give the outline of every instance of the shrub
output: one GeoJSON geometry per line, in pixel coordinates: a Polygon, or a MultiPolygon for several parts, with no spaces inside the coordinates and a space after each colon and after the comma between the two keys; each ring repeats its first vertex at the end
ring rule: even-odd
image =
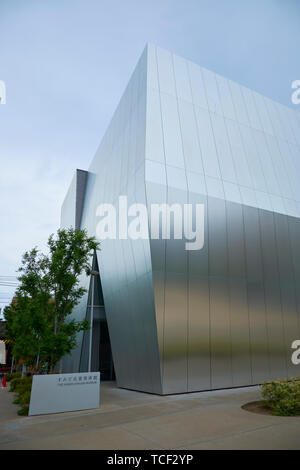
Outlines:
{"type": "Polygon", "coordinates": [[[6,379],[8,383],[9,382],[14,378],[21,378],[22,374],[21,372],[15,372],[11,373],[7,373],[6,375],[6,379]]]}
{"type": "Polygon", "coordinates": [[[11,377],[10,384],[10,390],[8,391],[12,392],[15,392],[15,390],[18,385],[22,379],[21,377],[13,377],[12,379],[11,377]]]}
{"type": "Polygon", "coordinates": [[[23,407],[18,410],[18,415],[25,416],[27,416],[29,411],[29,405],[24,405],[23,407]]]}
{"type": "Polygon", "coordinates": [[[15,399],[13,403],[21,405],[21,409],[18,412],[19,415],[28,415],[30,399],[32,383],[32,376],[25,377],[15,377],[11,379],[10,384],[10,391],[15,392],[15,399]]]}
{"type": "Polygon", "coordinates": [[[10,392],[15,392],[19,391],[16,389],[20,389],[23,387],[27,384],[32,382],[32,378],[25,377],[23,378],[20,376],[15,376],[17,377],[13,377],[10,381],[10,392]]]}
{"type": "Polygon", "coordinates": [[[300,415],[300,377],[278,380],[262,384],[262,395],[265,400],[265,405],[272,410],[272,414],[276,415],[287,416],[291,416],[300,415]]]}

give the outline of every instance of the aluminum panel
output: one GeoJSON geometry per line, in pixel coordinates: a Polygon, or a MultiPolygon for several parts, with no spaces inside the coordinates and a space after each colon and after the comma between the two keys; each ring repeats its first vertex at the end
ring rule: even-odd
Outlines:
{"type": "MultiPolygon", "coordinates": [[[[103,240],[98,257],[105,307],[118,386],[155,393],[177,393],[214,388],[248,385],[281,376],[299,374],[299,367],[291,366],[291,342],[299,336],[300,288],[300,262],[299,247],[300,193],[297,178],[300,169],[299,118],[297,114],[243,87],[159,48],[150,44],[143,53],[90,166],[85,191],[81,199],[82,207],[81,227],[94,236],[99,219],[96,213],[98,205],[103,202],[117,204],[119,195],[127,195],[129,203],[162,203],[201,203],[205,204],[204,247],[199,251],[185,251],[185,240],[173,239],[174,231],[172,227],[170,240],[103,240]]],[[[74,222],[75,192],[73,183],[63,208],[62,227],[74,222]]],[[[83,334],[78,336],[78,347],[64,363],[69,372],[78,369],[83,334]]],[[[86,315],[87,295],[71,314],[80,320],[86,315]]],[[[80,285],[88,286],[88,280],[83,276],[80,285]]]]}
{"type": "Polygon", "coordinates": [[[179,119],[177,106],[177,102],[176,98],[170,95],[161,93],[161,98],[162,120],[163,123],[164,139],[165,156],[166,164],[184,168],[184,161],[183,156],[181,136],[179,119]]]}
{"type": "MultiPolygon", "coordinates": [[[[208,244],[206,241],[202,250],[192,251],[188,253],[188,348],[188,391],[193,391],[211,388],[210,340],[210,322],[209,299],[208,260],[208,244]]],[[[206,196],[195,193],[189,190],[189,202],[193,204],[204,204],[204,240],[208,241],[208,227],[207,200],[206,196]]]]}
{"type": "Polygon", "coordinates": [[[215,74],[212,72],[204,68],[202,68],[202,72],[203,80],[205,87],[208,105],[209,110],[214,113],[218,113],[218,114],[222,115],[222,108],[220,100],[219,93],[216,81],[215,74]]]}
{"type": "Polygon", "coordinates": [[[236,184],[236,176],[235,169],[230,146],[223,117],[216,114],[211,116],[213,131],[217,150],[220,167],[221,175],[222,179],[236,184]]]}
{"type": "Polygon", "coordinates": [[[188,290],[188,330],[187,334],[188,340],[188,375],[187,379],[188,383],[187,390],[189,392],[201,390],[206,390],[211,388],[211,368],[210,345],[210,324],[209,301],[209,282],[207,277],[202,277],[198,276],[194,273],[189,273],[188,290]]]}
{"type": "Polygon", "coordinates": [[[192,102],[192,97],[189,78],[186,60],[180,57],[173,55],[173,61],[175,80],[177,96],[180,99],[190,102],[192,102]]]}
{"type": "Polygon", "coordinates": [[[229,283],[230,305],[231,346],[232,364],[232,375],[233,385],[246,385],[252,382],[252,378],[249,330],[249,317],[247,291],[246,266],[245,246],[243,214],[243,210],[240,204],[227,202],[226,207],[228,246],[228,269],[229,283]]]}
{"type": "Polygon", "coordinates": [[[147,48],[147,76],[146,78],[148,86],[156,90],[160,89],[159,88],[158,79],[158,70],[156,56],[156,49],[155,45],[148,43],[147,48]]]}
{"type": "Polygon", "coordinates": [[[226,220],[225,203],[223,200],[209,197],[208,200],[208,205],[207,209],[208,213],[208,234],[209,264],[209,277],[216,276],[227,278],[228,276],[228,267],[227,244],[227,233],[226,220]]]}
{"type": "Polygon", "coordinates": [[[161,119],[160,97],[158,91],[150,89],[148,89],[147,100],[148,104],[147,109],[147,116],[146,149],[146,159],[153,160],[161,163],[165,163],[163,140],[162,124],[161,119]]]}
{"type": "Polygon", "coordinates": [[[157,47],[157,56],[158,74],[160,91],[171,95],[176,97],[176,91],[174,74],[173,67],[172,55],[170,52],[157,47]]]}
{"type": "Polygon", "coordinates": [[[259,117],[251,90],[248,89],[244,87],[241,87],[241,89],[249,120],[250,126],[254,129],[261,130],[261,125],[259,117]]]}
{"type": "Polygon", "coordinates": [[[187,169],[192,172],[203,173],[203,165],[201,152],[199,143],[197,127],[195,116],[194,108],[192,104],[179,99],[178,105],[182,138],[183,150],[185,160],[185,164],[187,169]]]}
{"type": "Polygon", "coordinates": [[[291,248],[290,237],[288,222],[288,217],[280,214],[275,214],[275,220],[277,247],[280,282],[280,287],[283,313],[284,333],[287,368],[287,375],[292,377],[295,373],[295,369],[299,369],[291,363],[291,344],[296,339],[295,336],[298,330],[298,316],[297,311],[296,288],[291,248]]]}
{"type": "Polygon", "coordinates": [[[234,106],[232,100],[231,94],[228,81],[227,79],[221,76],[216,74],[216,79],[219,92],[220,99],[222,107],[223,115],[227,118],[234,120],[236,119],[235,114],[234,106]]]}
{"type": "Polygon", "coordinates": [[[278,143],[276,138],[272,136],[265,135],[269,152],[272,157],[273,165],[274,165],[274,169],[278,183],[278,190],[280,191],[275,193],[275,194],[288,197],[288,198],[292,198],[292,194],[286,168],[284,164],[282,156],[280,152],[278,143]]]}
{"type": "Polygon", "coordinates": [[[297,332],[295,332],[295,336],[300,337],[300,222],[299,218],[290,217],[288,220],[291,246],[291,252],[295,279],[297,306],[298,328],[297,332]]]}
{"type": "Polygon", "coordinates": [[[195,107],[195,112],[198,130],[199,140],[202,155],[204,171],[206,175],[214,177],[220,178],[220,171],[216,148],[214,139],[210,120],[208,111],[197,107],[195,107]]]}
{"type": "Polygon", "coordinates": [[[165,295],[164,341],[163,370],[163,394],[187,392],[187,278],[186,273],[170,272],[166,272],[165,295]]]}
{"type": "Polygon", "coordinates": [[[255,92],[253,92],[252,91],[254,100],[259,117],[259,118],[261,125],[262,130],[263,129],[264,133],[268,134],[273,135],[273,129],[269,116],[263,97],[259,93],[255,92]]]}
{"type": "Polygon", "coordinates": [[[242,186],[251,187],[253,186],[251,177],[246,156],[244,149],[239,127],[237,122],[232,121],[228,119],[225,119],[226,126],[232,154],[234,164],[236,173],[237,183],[242,186]]]}
{"type": "Polygon", "coordinates": [[[247,282],[249,315],[250,329],[249,328],[251,351],[252,373],[252,379],[254,384],[260,383],[270,376],[269,366],[268,345],[265,302],[264,283],[260,234],[259,217],[257,209],[249,207],[244,207],[245,240],[246,248],[247,282]]]}
{"type": "Polygon", "coordinates": [[[236,119],[240,124],[249,125],[249,122],[247,112],[240,85],[236,83],[229,80],[229,85],[232,97],[233,103],[234,103],[236,119]]]}
{"type": "Polygon", "coordinates": [[[258,154],[254,138],[254,132],[249,127],[241,125],[240,128],[245,151],[247,158],[248,165],[252,178],[253,185],[255,189],[262,191],[267,192],[266,179],[263,171],[263,167],[258,154]]]}
{"type": "Polygon", "coordinates": [[[228,387],[232,386],[231,353],[230,318],[229,290],[228,281],[228,264],[226,213],[225,203],[222,199],[208,198],[208,220],[209,268],[210,306],[210,333],[211,355],[211,379],[213,388],[228,387]]]}
{"type": "Polygon", "coordinates": [[[211,380],[212,388],[224,388],[233,386],[232,377],[231,350],[230,320],[229,299],[228,279],[212,277],[209,279],[210,301],[210,333],[211,355],[211,380]]]}
{"type": "Polygon", "coordinates": [[[203,79],[201,67],[191,62],[188,62],[188,68],[190,79],[191,88],[193,100],[193,103],[197,106],[204,109],[208,109],[207,99],[203,79]]]}
{"type": "Polygon", "coordinates": [[[274,214],[270,212],[260,211],[261,240],[262,246],[262,255],[264,275],[265,296],[269,355],[270,371],[270,378],[275,379],[287,376],[284,338],[284,329],[280,285],[276,239],[274,219],[274,214]]]}

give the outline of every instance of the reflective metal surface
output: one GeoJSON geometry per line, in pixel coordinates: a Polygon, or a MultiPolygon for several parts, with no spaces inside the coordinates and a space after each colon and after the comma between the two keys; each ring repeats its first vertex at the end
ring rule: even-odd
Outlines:
{"type": "MultiPolygon", "coordinates": [[[[152,45],[148,45],[135,70],[89,169],[80,224],[93,236],[97,225],[96,208],[101,202],[116,203],[119,195],[128,195],[129,201],[147,204],[149,209],[152,203],[201,203],[205,205],[205,244],[201,251],[185,251],[185,240],[103,240],[98,257],[105,307],[118,386],[163,394],[256,384],[269,379],[298,375],[300,367],[291,363],[291,342],[300,338],[300,167],[300,121],[299,114],[225,78],[152,45]]],[[[76,192],[73,181],[62,211],[62,226],[73,224],[76,192]]],[[[66,370],[78,370],[81,345],[79,336],[79,347],[65,363],[66,370]]],[[[77,319],[86,317],[87,295],[73,313],[77,319]]],[[[82,279],[83,285],[88,286],[88,279],[82,279]]]]}

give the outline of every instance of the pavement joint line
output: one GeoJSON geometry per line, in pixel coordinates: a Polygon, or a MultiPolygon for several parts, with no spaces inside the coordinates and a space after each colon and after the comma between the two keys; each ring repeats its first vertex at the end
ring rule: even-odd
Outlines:
{"type": "MultiPolygon", "coordinates": [[[[214,438],[204,438],[200,440],[199,439],[195,441],[188,442],[188,445],[193,445],[193,444],[208,442],[223,439],[223,435],[225,438],[229,438],[233,436],[236,436],[261,430],[266,428],[270,428],[282,425],[284,423],[280,422],[274,422],[274,423],[266,425],[261,425],[244,431],[234,432],[228,436],[225,434],[220,434],[218,437],[214,438]]],[[[126,427],[126,423],[121,423],[120,425],[122,428],[124,424],[125,430],[132,431],[126,427]]],[[[183,410],[177,413],[180,414],[178,413],[183,413],[188,410],[183,410]]],[[[145,419],[151,419],[151,417],[147,418],[145,419]]],[[[171,414],[175,414],[173,413],[168,413],[171,414]]],[[[141,418],[142,421],[144,419],[142,418],[141,418]]],[[[114,427],[115,425],[111,426],[114,427]]],[[[139,420],[136,421],[140,421],[140,419],[139,420]]],[[[129,424],[131,423],[130,421],[129,424]]],[[[139,436],[142,437],[144,436],[139,436]]]]}
{"type": "MultiPolygon", "coordinates": [[[[150,417],[142,417],[137,419],[115,424],[95,426],[90,427],[87,425],[83,426],[89,429],[79,429],[72,431],[68,432],[67,435],[70,436],[86,432],[87,431],[105,429],[105,428],[112,429],[118,427],[123,429],[127,432],[137,436],[143,440],[147,440],[156,446],[162,447],[160,444],[153,440],[127,428],[126,425],[141,421],[150,419],[157,418],[157,416],[152,416],[150,417]]],[[[267,425],[257,426],[253,428],[228,435],[222,434],[215,438],[202,438],[195,440],[189,441],[187,445],[201,444],[220,440],[221,439],[228,439],[237,436],[242,435],[264,429],[270,428],[281,425],[282,422],[278,423],[274,423],[267,425]]],[[[2,444],[9,444],[15,442],[19,443],[29,441],[33,439],[31,435],[27,437],[10,440],[2,441],[2,444]]],[[[183,413],[188,410],[183,410],[168,413],[164,413],[165,416],[170,415],[183,413]]],[[[64,430],[62,433],[55,432],[55,437],[67,434],[64,430]]],[[[53,436],[44,436],[39,439],[42,440],[47,440],[53,436]]],[[[163,449],[171,449],[164,445],[163,449]]],[[[177,449],[180,448],[180,445],[173,449],[177,449]]]]}
{"type": "MultiPolygon", "coordinates": [[[[120,426],[126,426],[126,425],[144,420],[156,419],[159,415],[154,415],[152,416],[143,416],[133,419],[114,424],[107,424],[99,425],[101,424],[93,425],[89,426],[88,424],[80,426],[89,429],[97,429],[112,428],[120,426]]],[[[62,419],[52,419],[40,421],[33,423],[24,423],[23,427],[28,426],[42,424],[49,422],[61,421],[66,418],[73,418],[85,416],[93,416],[96,414],[102,414],[99,412],[97,413],[88,413],[75,416],[60,418],[62,419]]],[[[160,416],[166,416],[185,413],[191,409],[184,409],[180,410],[176,410],[164,412],[161,413],[160,416]]],[[[143,405],[134,405],[132,406],[126,407],[118,409],[106,410],[102,410],[105,412],[116,411],[120,411],[124,410],[138,407],[143,405]]],[[[11,431],[20,429],[22,426],[15,427],[13,422],[6,426],[8,430],[11,431]]],[[[77,428],[79,429],[70,432],[67,434],[75,434],[81,432],[85,432],[85,430],[77,428]]],[[[207,405],[209,406],[213,406],[220,407],[224,405],[221,403],[207,405]]],[[[199,405],[192,409],[197,408],[203,408],[205,405],[199,405]]],[[[57,433],[57,435],[62,434],[62,435],[66,432],[64,431],[61,433],[57,433]]],[[[127,432],[130,430],[126,428],[127,432]]],[[[26,438],[21,440],[28,440],[26,438]]]]}
{"type": "MultiPolygon", "coordinates": [[[[272,424],[255,428],[237,432],[233,432],[232,434],[223,436],[221,435],[217,437],[207,438],[209,439],[203,438],[203,439],[190,442],[187,444],[190,445],[203,444],[211,442],[215,442],[219,440],[223,440],[228,439],[235,437],[236,437],[264,429],[266,429],[278,426],[282,424],[283,423],[275,423],[273,424],[272,424]]],[[[177,446],[176,449],[179,449],[183,447],[177,446]]]]}
{"type": "MultiPolygon", "coordinates": [[[[120,423],[112,424],[97,425],[89,426],[88,424],[79,426],[82,428],[83,426],[85,429],[76,428],[78,429],[68,432],[68,435],[83,433],[89,430],[98,430],[108,428],[123,427],[128,432],[132,432],[132,430],[126,427],[126,425],[135,423],[140,421],[154,419],[158,417],[155,415],[153,416],[142,416],[138,418],[132,420],[128,420],[120,423]]],[[[167,416],[176,414],[180,414],[184,413],[190,410],[173,410],[175,411],[167,412],[163,413],[164,416],[167,416]]],[[[33,436],[29,436],[22,439],[18,438],[16,442],[21,442],[31,440],[33,436]]],[[[64,435],[65,431],[61,432],[63,433],[56,432],[56,435],[64,435]]],[[[9,439],[6,443],[14,442],[15,438],[13,440],[9,439]]],[[[45,436],[40,439],[46,439],[49,437],[45,436]]],[[[221,403],[215,406],[224,406],[221,403]]],[[[86,416],[92,413],[81,415],[82,416],[86,416]]],[[[261,426],[257,429],[263,428],[265,426],[261,426]]],[[[138,434],[140,438],[144,438],[144,437],[138,434]]],[[[49,421],[43,421],[42,425],[43,424],[49,421]]],[[[201,405],[196,408],[200,408],[203,406],[201,405]]],[[[40,423],[33,423],[38,425],[40,423]]],[[[152,442],[156,444],[155,440],[152,442]]]]}
{"type": "MultiPolygon", "coordinates": [[[[99,430],[107,428],[110,429],[118,427],[123,428],[128,432],[135,434],[143,439],[147,439],[154,444],[157,445],[156,442],[137,433],[126,427],[126,425],[135,423],[140,421],[154,419],[159,416],[142,416],[142,417],[114,424],[98,425],[91,426],[87,425],[81,425],[86,429],[81,429],[79,428],[73,431],[68,431],[68,436],[75,434],[83,433],[87,431],[94,430],[99,430]]],[[[266,427],[271,427],[280,425],[283,423],[277,423],[273,423],[268,425],[262,425],[255,428],[252,428],[246,431],[242,431],[241,433],[254,431],[262,429],[266,427]]],[[[189,410],[175,410],[171,412],[163,413],[164,417],[165,416],[184,413],[189,410]]],[[[29,440],[32,440],[32,436],[17,439],[17,442],[21,442],[29,440]]],[[[63,431],[62,433],[56,432],[56,436],[63,435],[67,432],[63,431]]],[[[189,444],[200,442],[199,440],[195,441],[189,442],[189,444]]],[[[14,442],[14,440],[10,440],[5,442],[8,443],[14,442]]],[[[221,434],[217,439],[223,438],[223,434],[221,434]]],[[[49,436],[39,438],[42,439],[48,439],[49,436]]],[[[221,403],[216,406],[223,406],[221,403]]]]}
{"type": "MultiPolygon", "coordinates": [[[[145,440],[147,440],[153,444],[157,447],[157,446],[162,450],[167,450],[167,447],[163,446],[154,440],[148,437],[146,438],[137,432],[130,430],[125,427],[124,426],[125,431],[130,433],[136,436],[145,440]]],[[[120,425],[120,428],[123,428],[123,425],[120,425]]]]}
{"type": "MultiPolygon", "coordinates": [[[[194,394],[180,394],[173,396],[163,397],[146,402],[106,409],[102,410],[98,408],[84,413],[76,412],[67,416],[55,416],[48,419],[43,419],[32,422],[24,422],[20,423],[10,422],[9,425],[10,430],[7,435],[2,435],[4,439],[1,443],[3,446],[7,445],[20,444],[37,439],[42,443],[51,440],[52,437],[64,435],[71,440],[73,435],[84,436],[84,433],[108,429],[119,428],[134,437],[135,436],[151,444],[158,449],[187,449],[191,446],[208,444],[212,442],[228,441],[237,437],[249,434],[250,435],[259,430],[277,428],[283,424],[291,423],[288,417],[272,417],[276,420],[271,423],[262,423],[259,425],[252,423],[254,427],[228,434],[224,431],[217,437],[211,436],[195,437],[190,440],[184,441],[171,447],[158,442],[154,439],[142,435],[130,426],[141,421],[147,421],[158,418],[162,415],[166,417],[174,415],[179,415],[196,410],[201,410],[204,408],[215,408],[224,407],[224,403],[219,400],[226,394],[227,398],[226,407],[230,412],[233,408],[241,412],[236,416],[241,416],[250,413],[241,409],[243,396],[246,394],[252,394],[258,390],[253,387],[241,387],[240,392],[246,392],[241,394],[238,401],[233,400],[235,393],[224,394],[222,390],[218,390],[218,396],[213,392],[207,392],[205,397],[201,392],[194,394]],[[123,422],[112,424],[76,424],[77,429],[68,429],[61,432],[57,432],[39,437],[31,436],[11,436],[13,431],[29,426],[51,422],[62,421],[74,418],[81,418],[109,413],[120,412],[136,408],[144,407],[154,411],[156,405],[168,404],[175,405],[178,400],[183,401],[183,408],[175,409],[164,411],[157,415],[134,417],[123,422]],[[184,409],[184,402],[188,402],[192,399],[196,405],[184,409]],[[200,398],[204,398],[205,403],[201,403],[200,398]],[[212,399],[208,403],[208,398],[212,399]]],[[[293,428],[300,424],[298,420],[293,421],[293,428]]],[[[20,418],[29,421],[32,417],[20,418]]]]}
{"type": "MultiPolygon", "coordinates": [[[[46,419],[40,420],[33,422],[14,423],[14,422],[7,424],[6,428],[10,430],[16,430],[25,427],[31,426],[48,423],[49,422],[64,421],[64,420],[80,418],[86,416],[91,416],[109,413],[113,413],[118,412],[125,410],[145,407],[153,407],[152,404],[137,404],[135,405],[130,405],[125,407],[115,408],[98,411],[91,412],[87,413],[81,413],[74,416],[64,416],[46,419]]],[[[193,409],[198,408],[214,407],[223,406],[223,403],[216,403],[202,404],[198,403],[193,409]]],[[[164,415],[185,412],[191,410],[192,408],[177,410],[163,413],[164,415]]],[[[229,406],[234,407],[236,405],[231,403],[227,405],[229,406]]],[[[166,402],[160,402],[156,404],[163,404],[166,402]]],[[[155,417],[154,415],[148,419],[155,417]]]]}
{"type": "MultiPolygon", "coordinates": [[[[78,418],[91,415],[101,414],[130,409],[146,406],[151,406],[151,405],[168,403],[177,401],[181,399],[185,399],[189,400],[197,398],[195,397],[184,397],[180,394],[175,396],[168,400],[164,399],[159,401],[154,400],[148,403],[141,403],[133,405],[129,405],[125,407],[121,407],[106,409],[101,410],[97,408],[91,411],[83,413],[77,412],[75,411],[76,415],[60,416],[56,416],[52,418],[44,419],[40,419],[36,421],[26,422],[13,422],[7,424],[6,428],[10,430],[15,430],[23,427],[36,425],[37,424],[43,424],[48,422],[52,422],[78,418]]],[[[219,404],[215,403],[207,404],[199,404],[199,407],[208,406],[216,406],[219,404]]],[[[222,390],[218,390],[216,391],[212,391],[212,393],[217,392],[222,392],[222,390]]],[[[234,389],[235,390],[243,390],[244,388],[234,389]]],[[[32,417],[24,418],[29,420],[33,418],[32,417]]],[[[209,393],[208,391],[203,393],[209,393]]]]}

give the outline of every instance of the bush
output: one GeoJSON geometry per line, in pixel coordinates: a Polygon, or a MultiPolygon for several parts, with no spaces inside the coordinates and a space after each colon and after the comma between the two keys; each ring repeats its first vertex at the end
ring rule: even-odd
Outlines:
{"type": "Polygon", "coordinates": [[[18,412],[19,415],[28,415],[30,399],[32,383],[32,376],[22,377],[17,376],[10,380],[10,391],[15,393],[15,398],[14,403],[21,405],[21,409],[18,412]]]}
{"type": "Polygon", "coordinates": [[[17,387],[21,384],[23,379],[22,378],[21,376],[14,376],[16,377],[12,377],[10,381],[10,392],[15,392],[17,387]]]}
{"type": "Polygon", "coordinates": [[[271,409],[273,415],[290,416],[300,415],[300,377],[278,380],[262,384],[262,395],[265,400],[265,405],[271,409]]]}
{"type": "Polygon", "coordinates": [[[15,372],[11,373],[7,373],[6,375],[6,379],[8,383],[9,382],[14,378],[21,378],[22,374],[21,372],[15,372]]]}
{"type": "Polygon", "coordinates": [[[18,409],[18,415],[25,416],[27,416],[29,412],[29,405],[25,405],[21,408],[20,409],[19,411],[18,409]]]}

